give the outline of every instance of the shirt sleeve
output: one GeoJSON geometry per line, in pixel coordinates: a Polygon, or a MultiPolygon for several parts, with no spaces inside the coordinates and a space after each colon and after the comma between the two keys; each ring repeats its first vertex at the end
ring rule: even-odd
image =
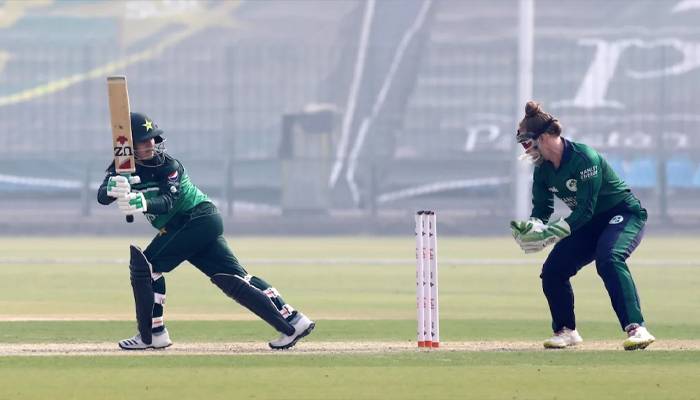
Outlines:
{"type": "Polygon", "coordinates": [[[176,203],[180,195],[180,185],[184,170],[181,164],[175,160],[169,163],[160,171],[159,191],[159,195],[147,199],[147,209],[149,214],[166,214],[172,210],[176,203]]]}
{"type": "Polygon", "coordinates": [[[572,232],[575,231],[588,222],[593,217],[602,183],[602,171],[600,157],[596,155],[594,156],[580,155],[573,171],[577,182],[576,201],[576,206],[565,220],[569,225],[572,232]]]}
{"type": "Polygon", "coordinates": [[[553,193],[549,191],[542,172],[540,168],[536,167],[533,175],[532,198],[533,210],[532,208],[531,218],[537,218],[546,223],[551,216],[554,210],[554,206],[553,193]]]}
{"type": "Polygon", "coordinates": [[[105,178],[99,188],[97,194],[97,202],[103,205],[108,205],[115,201],[116,199],[112,197],[107,195],[107,187],[108,181],[110,177],[116,174],[115,170],[114,163],[111,163],[109,167],[106,170],[105,178]]]}

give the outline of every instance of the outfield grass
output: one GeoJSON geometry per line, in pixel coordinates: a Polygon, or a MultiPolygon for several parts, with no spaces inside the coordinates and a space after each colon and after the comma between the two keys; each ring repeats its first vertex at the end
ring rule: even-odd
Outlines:
{"type": "MultiPolygon", "coordinates": [[[[700,351],[627,353],[620,351],[572,352],[504,352],[466,353],[442,351],[375,354],[313,354],[206,356],[168,356],[166,350],[153,357],[0,357],[0,399],[65,398],[133,399],[218,398],[330,399],[343,398],[421,399],[464,398],[487,399],[700,398],[700,351]]],[[[249,271],[272,282],[290,303],[318,320],[318,327],[308,341],[413,341],[415,325],[413,243],[410,238],[231,238],[230,243],[243,263],[250,261],[249,271]],[[260,260],[347,260],[334,265],[295,263],[289,266],[260,260]],[[405,265],[357,264],[357,259],[406,260],[405,265]]],[[[134,333],[133,310],[127,266],[94,260],[126,259],[128,238],[3,238],[0,243],[0,319],[0,343],[65,343],[110,342],[134,333]],[[10,319],[48,319],[59,321],[6,321],[10,319]],[[10,261],[48,260],[37,264],[10,261]],[[75,264],[53,263],[70,258],[75,264]]],[[[440,265],[440,292],[443,341],[490,340],[539,340],[549,334],[549,317],[538,276],[544,253],[524,257],[508,238],[440,238],[440,259],[529,260],[530,265],[440,265]]],[[[630,263],[650,329],[660,339],[700,339],[700,269],[696,266],[649,266],[634,262],[654,260],[698,261],[698,238],[647,238],[630,263]]],[[[269,340],[275,333],[221,293],[195,268],[186,264],[167,276],[168,298],[165,317],[173,339],[178,342],[248,342],[269,340]]],[[[589,266],[573,279],[580,329],[586,340],[621,340],[622,336],[595,267],[589,266]]],[[[144,246],[148,238],[134,240],[144,246]]]]}
{"type": "Polygon", "coordinates": [[[549,353],[407,353],[367,356],[354,355],[273,357],[265,356],[211,357],[96,357],[4,358],[0,363],[0,398],[45,399],[65,398],[92,399],[379,399],[670,399],[698,399],[697,366],[698,352],[676,353],[549,353]]]}
{"type": "MultiPolygon", "coordinates": [[[[414,270],[412,241],[401,238],[376,239],[366,238],[301,239],[269,238],[243,239],[234,238],[229,240],[242,262],[266,259],[348,259],[348,264],[326,265],[261,265],[256,263],[247,269],[271,282],[291,304],[320,319],[382,319],[405,320],[414,318],[414,270]],[[406,265],[353,265],[352,259],[406,259],[406,265]]],[[[440,273],[441,316],[446,319],[549,320],[548,312],[540,287],[539,272],[544,253],[523,257],[511,239],[444,238],[440,243],[440,258],[445,259],[523,259],[532,261],[531,265],[490,265],[458,266],[442,263],[440,273]]],[[[131,319],[133,314],[127,265],[93,263],[44,264],[0,264],[0,317],[68,317],[88,319],[131,319]]],[[[700,274],[695,266],[635,266],[635,260],[697,260],[687,252],[698,246],[696,237],[677,240],[648,238],[630,263],[649,323],[700,324],[700,274]]],[[[188,264],[184,264],[167,276],[168,298],[166,317],[170,319],[250,319],[250,314],[221,294],[204,275],[188,264]]],[[[0,253],[3,257],[84,260],[126,258],[128,238],[90,239],[86,238],[36,239],[0,239],[0,253]]],[[[591,264],[574,278],[579,318],[603,322],[615,319],[602,283],[591,264]]],[[[147,239],[139,239],[137,243],[146,244],[147,239]]]]}

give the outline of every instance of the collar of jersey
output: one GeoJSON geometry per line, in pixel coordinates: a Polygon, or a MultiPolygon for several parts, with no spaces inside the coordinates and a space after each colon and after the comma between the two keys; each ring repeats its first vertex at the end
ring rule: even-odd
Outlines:
{"type": "Polygon", "coordinates": [[[562,138],[564,146],[562,156],[562,160],[560,164],[560,166],[568,162],[570,159],[572,155],[572,146],[570,141],[564,138],[562,138]]]}
{"type": "Polygon", "coordinates": [[[562,170],[563,165],[567,163],[571,159],[573,150],[572,145],[570,141],[562,137],[563,144],[564,146],[562,154],[562,159],[558,169],[554,167],[554,164],[550,161],[545,161],[550,164],[551,168],[557,173],[562,170]]]}

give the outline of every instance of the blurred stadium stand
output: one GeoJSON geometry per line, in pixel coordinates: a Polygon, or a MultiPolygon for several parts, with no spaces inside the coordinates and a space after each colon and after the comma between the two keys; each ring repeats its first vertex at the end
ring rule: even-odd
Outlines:
{"type": "MultiPolygon", "coordinates": [[[[452,231],[465,232],[476,226],[494,226],[497,233],[513,213],[514,130],[523,105],[517,103],[517,1],[457,0],[411,1],[140,1],[58,1],[25,7],[13,15],[0,14],[0,174],[1,232],[7,234],[54,221],[55,229],[113,232],[103,222],[122,219],[95,203],[94,192],[110,159],[105,75],[128,75],[132,109],[146,112],[166,131],[168,151],[183,161],[195,182],[217,201],[232,226],[240,231],[286,233],[298,231],[299,217],[284,213],[284,188],[294,184],[281,154],[284,117],[318,104],[331,104],[338,112],[329,156],[307,157],[309,172],[323,169],[322,177],[338,174],[328,191],[328,207],[309,231],[406,231],[412,210],[429,206],[453,217],[452,231]]],[[[700,215],[700,135],[694,127],[700,122],[700,46],[699,7],[683,7],[675,0],[625,2],[536,0],[534,96],[564,123],[565,136],[588,143],[605,154],[614,168],[641,196],[654,221],[673,222],[679,227],[700,215]]]]}

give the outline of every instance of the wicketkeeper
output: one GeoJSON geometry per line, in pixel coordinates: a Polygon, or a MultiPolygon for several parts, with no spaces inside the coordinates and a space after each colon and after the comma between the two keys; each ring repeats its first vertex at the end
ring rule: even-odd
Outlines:
{"type": "Polygon", "coordinates": [[[143,252],[138,246],[131,245],[130,275],[135,301],[138,332],[134,337],[120,341],[119,346],[126,350],[141,350],[149,348],[165,348],[172,344],[162,316],[166,290],[164,273],[170,272],[184,261],[188,261],[205,274],[227,295],[251,311],[282,334],[279,338],[268,343],[272,349],[288,349],[313,330],[315,323],[285,302],[275,288],[262,279],[247,273],[229,248],[223,234],[223,221],[215,205],[191,181],[181,163],[165,152],[163,132],[150,118],[138,113],[130,113],[136,161],[136,175],[129,178],[116,175],[113,162],[108,168],[106,176],[98,191],[98,203],[106,205],[116,201],[120,210],[126,215],[143,214],[159,232],[143,252]]]}
{"type": "Polygon", "coordinates": [[[574,310],[574,294],[569,279],[590,262],[595,261],[598,275],[602,278],[621,326],[628,335],[622,346],[627,350],[644,349],[655,340],[645,327],[636,286],[625,261],[639,244],[643,236],[647,213],[625,182],[620,179],[601,155],[590,147],[561,137],[562,127],[558,120],[541,109],[538,103],[531,101],[526,104],[526,114],[518,126],[517,140],[526,150],[525,157],[535,164],[532,191],[533,209],[529,221],[511,221],[512,234],[525,253],[537,252],[552,244],[556,244],[544,263],[541,274],[542,285],[551,313],[554,336],[544,342],[545,348],[563,348],[581,343],[582,339],[577,331],[574,310]],[[554,194],[573,211],[566,219],[549,220],[554,210],[553,199],[554,194]]]}

